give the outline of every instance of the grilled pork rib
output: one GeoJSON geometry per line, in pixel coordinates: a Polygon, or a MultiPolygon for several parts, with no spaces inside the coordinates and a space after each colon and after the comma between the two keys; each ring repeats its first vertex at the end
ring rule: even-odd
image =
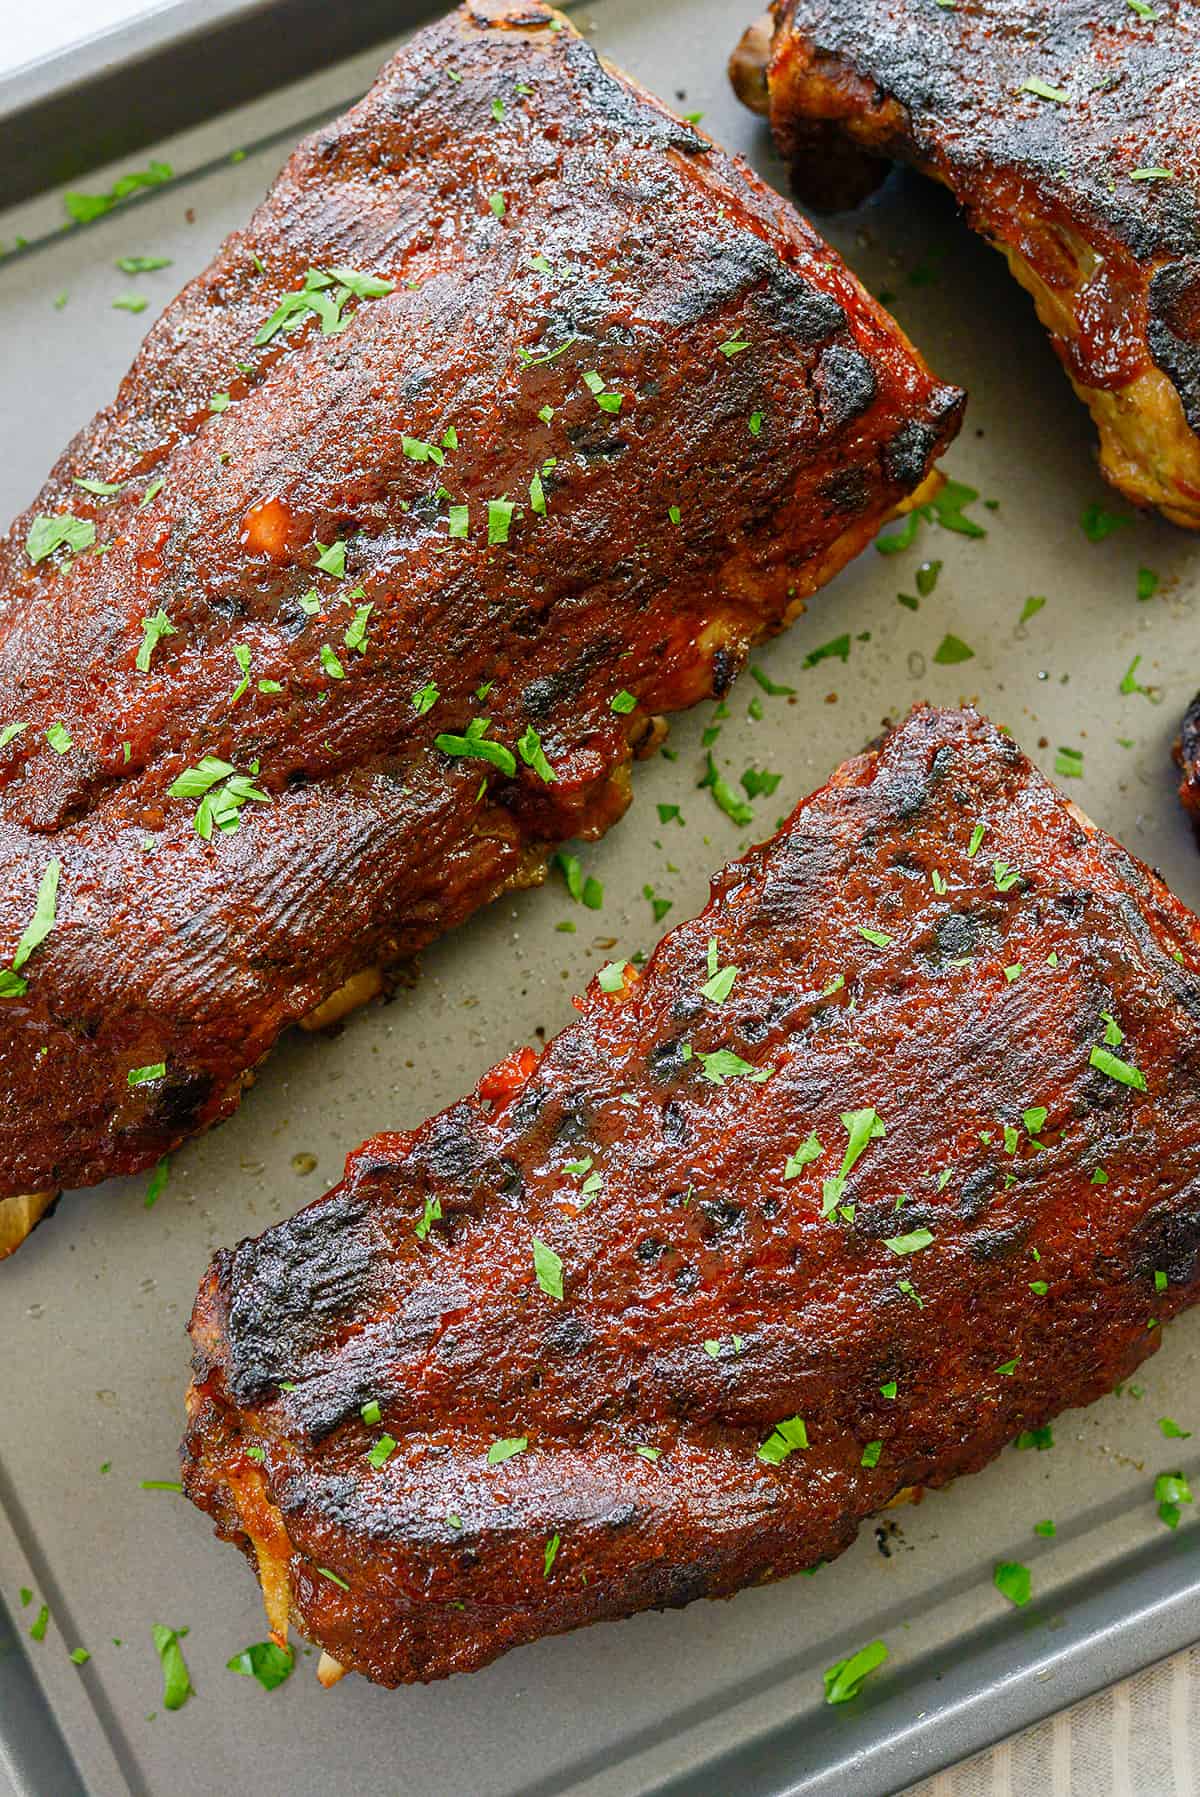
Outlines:
{"type": "Polygon", "coordinates": [[[318,1022],[378,986],[379,975],[500,892],[538,879],[553,844],[602,832],[627,806],[630,758],[654,736],[654,716],[727,689],[753,641],[782,628],[920,485],[958,424],[963,395],[936,383],[902,334],[820,240],[748,170],[612,70],[546,6],[473,3],[410,42],[359,106],[300,146],[258,213],[153,329],[115,402],[78,437],[0,553],[0,1200],[137,1170],[234,1108],[248,1075],[287,1024],[316,1010],[318,1022]],[[53,924],[27,957],[14,953],[33,917],[53,924]]]}
{"type": "Polygon", "coordinates": [[[895,1493],[980,1468],[1020,1431],[1105,1392],[1159,1345],[1157,1327],[1200,1288],[1200,925],[1148,870],[1062,800],[1005,736],[974,713],[921,710],[798,807],[778,836],[717,876],[709,909],[664,938],[644,971],[608,969],[540,1060],[526,1050],[485,1077],[474,1094],[409,1134],[379,1135],[348,1158],[345,1182],[313,1206],[213,1261],[193,1313],[194,1375],[183,1459],[186,1490],[257,1568],[277,1636],[291,1623],[339,1664],[389,1685],[477,1668],[514,1645],[600,1619],[726,1594],[835,1556],[895,1493]]]}
{"type": "Polygon", "coordinates": [[[1099,427],[1102,471],[1131,501],[1160,508],[1176,524],[1200,529],[1200,153],[1195,125],[1195,75],[1200,6],[1189,0],[1154,9],[1123,0],[960,0],[951,8],[923,0],[775,0],[774,33],[755,26],[732,61],[733,82],[750,105],[768,112],[782,149],[794,159],[800,189],[830,202],[830,159],[844,198],[854,202],[899,157],[945,183],[962,203],[972,225],[1004,254],[1015,277],[1029,291],[1069,376],[1099,427]]]}
{"type": "Polygon", "coordinates": [[[1175,756],[1183,776],[1180,786],[1180,798],[1200,837],[1200,694],[1196,695],[1188,708],[1182,721],[1180,735],[1176,745],[1175,756]]]}

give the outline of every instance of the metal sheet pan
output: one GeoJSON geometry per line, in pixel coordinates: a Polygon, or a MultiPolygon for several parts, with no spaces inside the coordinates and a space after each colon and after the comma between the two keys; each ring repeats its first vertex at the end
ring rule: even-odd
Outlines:
{"type": "MultiPolygon", "coordinates": [[[[229,1655],[265,1633],[257,1593],[244,1568],[179,1497],[139,1489],[142,1478],[173,1478],[186,1364],[185,1319],[210,1250],[293,1210],[337,1177],[343,1154],[373,1129],[407,1126],[460,1094],[493,1059],[568,1022],[569,998],[600,962],[654,941],[647,881],[684,917],[703,903],[709,873],[747,840],[698,789],[709,706],[672,727],[677,757],[641,767],[633,813],[585,858],[607,894],[598,915],[573,907],[560,883],[501,903],[425,956],[421,981],[328,1040],[293,1037],[280,1047],[236,1120],[177,1156],[167,1193],[147,1212],[141,1180],[71,1197],[0,1274],[0,1588],[27,1656],[14,1654],[0,1618],[0,1778],[19,1792],[205,1796],[254,1783],[295,1793],[612,1797],[890,1792],[1200,1635],[1197,1528],[1163,1529],[1151,1495],[1156,1472],[1198,1469],[1189,1443],[1162,1439],[1156,1418],[1199,1424],[1200,1313],[1180,1321],[1135,1386],[1057,1424],[1051,1451],[1009,1451],[987,1472],[891,1517],[816,1576],[531,1647],[468,1679],[389,1695],[355,1679],[322,1694],[309,1656],[273,1695],[224,1670],[229,1655]],[[844,1709],[823,1707],[821,1668],[875,1636],[890,1646],[891,1663],[844,1709]],[[183,1624],[196,1695],[179,1713],[163,1713],[152,1623],[183,1624]],[[991,1587],[996,1559],[1030,1563],[1036,1601],[1017,1613],[991,1587]],[[43,1600],[52,1613],[45,1641],[29,1642],[28,1625],[43,1600]],[[687,828],[659,826],[656,802],[682,804],[687,828]],[[1053,1541],[1032,1534],[1043,1517],[1058,1523],[1053,1541]]],[[[734,691],[716,753],[734,778],[750,762],[784,775],[755,835],[915,698],[976,699],[1052,771],[1059,744],[1085,751],[1071,795],[1198,903],[1200,862],[1174,798],[1169,744],[1200,664],[1195,542],[1153,520],[1131,521],[1093,545],[1079,527],[1090,502],[1124,514],[1095,474],[1091,432],[1021,293],[932,188],[897,177],[870,206],[825,228],[944,374],[971,388],[968,423],[948,467],[980,491],[978,542],[928,526],[911,554],[861,557],[758,662],[795,696],[765,698],[746,679],[734,691]],[[945,565],[916,612],[898,602],[926,558],[945,565]],[[932,653],[949,630],[975,650],[971,661],[940,667],[932,653]],[[851,635],[849,660],[808,658],[843,631],[851,635]],[[1134,654],[1150,696],[1118,690],[1134,654]],[[1161,576],[1154,599],[1137,600],[1139,566],[1161,576]],[[1047,603],[1021,624],[1028,596],[1047,603]]],[[[380,56],[370,52],[202,124],[183,111],[174,137],[154,144],[181,179],[83,229],[60,233],[61,203],[45,195],[0,218],[0,241],[32,243],[0,264],[0,511],[26,503],[71,432],[110,396],[147,322],[249,211],[303,126],[363,90],[380,56]],[[113,269],[115,256],[150,251],[174,257],[173,268],[137,281],[152,309],[135,317],[111,307],[134,283],[113,269]]],[[[596,0],[573,11],[602,49],[782,182],[762,128],[727,93],[723,62],[743,11],[724,0],[596,0]]],[[[259,6],[257,54],[271,56],[270,7],[259,6]]],[[[172,68],[159,52],[146,66],[160,84],[172,68]]]]}

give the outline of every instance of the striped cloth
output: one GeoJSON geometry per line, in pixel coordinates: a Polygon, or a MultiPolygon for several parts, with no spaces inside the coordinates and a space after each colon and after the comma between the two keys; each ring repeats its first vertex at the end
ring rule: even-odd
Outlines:
{"type": "Polygon", "coordinates": [[[1197,1797],[1200,1792],[1200,1648],[1199,1644],[945,1772],[909,1789],[908,1797],[1197,1797]]]}

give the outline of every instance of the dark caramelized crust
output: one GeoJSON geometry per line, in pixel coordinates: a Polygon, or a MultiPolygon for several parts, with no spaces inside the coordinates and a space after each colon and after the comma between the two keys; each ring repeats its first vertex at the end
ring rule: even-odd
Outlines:
{"type": "Polygon", "coordinates": [[[1176,759],[1181,771],[1180,798],[1200,837],[1200,694],[1197,694],[1185,714],[1175,751],[1176,759]]]}
{"type": "Polygon", "coordinates": [[[1126,0],[958,0],[952,8],[927,0],[776,0],[774,41],[756,27],[733,62],[734,82],[751,105],[768,110],[781,145],[794,159],[801,188],[828,198],[830,137],[846,134],[859,151],[858,183],[900,157],[946,183],[962,202],[973,225],[1005,253],[1017,278],[1029,288],[1073,383],[1100,426],[1103,469],[1131,499],[1160,507],[1176,523],[1200,527],[1200,139],[1195,78],[1200,7],[1191,0],[1155,6],[1146,17],[1126,0]],[[1049,97],[1026,89],[1031,80],[1051,90],[1049,97]]]}
{"type": "Polygon", "coordinates": [[[113,405],[82,433],[0,549],[0,726],[25,725],[0,751],[0,966],[13,954],[51,860],[62,863],[55,927],[24,968],[28,992],[0,1001],[0,1198],[135,1170],[233,1109],[246,1076],[281,1031],[362,973],[397,962],[502,890],[539,877],[549,844],[603,831],[627,805],[629,763],[658,713],[727,689],[754,640],[783,626],[922,481],[959,421],[962,394],[935,382],[904,337],[814,233],[741,164],[612,70],[547,7],[494,1],[465,7],[400,52],[361,105],[299,147],[257,215],[155,326],[113,405]],[[393,283],[390,293],[345,300],[346,329],[326,334],[313,314],[256,346],[261,326],[312,270],[333,267],[393,283]],[[264,796],[244,801],[237,833],[196,833],[197,798],[171,797],[170,785],[208,755],[224,760],[264,796]],[[99,548],[30,563],[25,542],[35,514],[94,520],[99,548]],[[500,763],[441,752],[436,743],[484,718],[500,763]],[[139,671],[144,620],[162,613],[170,624],[139,671]],[[75,477],[127,484],[108,498],[78,488],[75,477]],[[556,779],[538,772],[537,739],[556,779]]]}
{"type": "Polygon", "coordinates": [[[185,1488],[257,1565],[278,1631],[290,1620],[342,1664],[389,1685],[470,1669],[535,1636],[776,1578],[836,1554],[894,1493],[980,1468],[1021,1430],[1104,1393],[1158,1345],[1162,1322],[1200,1290],[1200,926],[1151,872],[1079,817],[1002,734],[973,713],[922,710],[798,807],[777,838],[719,874],[707,912],[668,935],[644,970],[591,985],[579,1020],[546,1049],[495,1069],[472,1095],[409,1135],[380,1135],[349,1158],[344,1184],[293,1219],[215,1258],[196,1305],[185,1488]],[[778,1424],[800,1418],[808,1446],[761,1458],[778,1424]],[[561,1297],[553,1277],[536,1276],[535,1242],[561,1262],[561,1297]],[[836,1186],[859,1111],[863,1150],[836,1186]],[[522,1453],[489,1465],[492,1444],[525,1439],[522,1453]]]}

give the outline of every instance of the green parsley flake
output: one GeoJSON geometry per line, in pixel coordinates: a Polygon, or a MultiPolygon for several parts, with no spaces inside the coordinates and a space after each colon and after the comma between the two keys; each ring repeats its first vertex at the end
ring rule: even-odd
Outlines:
{"type": "Polygon", "coordinates": [[[504,195],[498,191],[489,195],[488,204],[495,217],[499,220],[503,220],[507,212],[507,203],[504,195]]]}
{"type": "Polygon", "coordinates": [[[1174,171],[1160,166],[1139,167],[1131,171],[1129,178],[1134,181],[1140,181],[1175,180],[1174,171]]]}
{"type": "Polygon", "coordinates": [[[1045,1538],[1053,1538],[1056,1534],[1056,1526],[1053,1520],[1045,1519],[1034,1524],[1034,1533],[1045,1538]]]}
{"type": "Polygon", "coordinates": [[[1084,770],[1084,751],[1075,748],[1061,745],[1057,748],[1054,771],[1059,777],[1082,778],[1084,770]]]}
{"type": "Polygon", "coordinates": [[[450,758],[482,760],[497,768],[504,776],[511,777],[516,773],[517,762],[511,751],[503,745],[485,738],[491,721],[487,718],[474,718],[470,723],[464,736],[442,733],[435,737],[435,747],[450,758]]]}
{"type": "Polygon", "coordinates": [[[1169,1528],[1176,1529],[1181,1519],[1181,1505],[1193,1503],[1193,1499],[1189,1484],[1181,1472],[1159,1475],[1155,1480],[1154,1494],[1160,1520],[1169,1528]]]}
{"type": "Polygon", "coordinates": [[[330,1569],[318,1566],[316,1570],[318,1574],[344,1591],[350,1591],[351,1587],[348,1582],[330,1569]]]}
{"type": "Polygon", "coordinates": [[[43,1602],[29,1631],[31,1638],[39,1642],[45,1640],[49,1618],[48,1606],[43,1602]]]}
{"type": "Polygon", "coordinates": [[[871,1141],[883,1138],[886,1134],[886,1127],[873,1106],[843,1114],[840,1118],[849,1138],[842,1165],[837,1175],[823,1181],[822,1214],[827,1218],[832,1216],[843,1195],[849,1175],[871,1141]]]}
{"type": "Polygon", "coordinates": [[[1028,92],[1040,98],[1060,104],[1069,104],[1070,95],[1064,90],[1051,85],[1037,77],[1031,77],[1022,83],[1019,92],[1028,92]]]}
{"type": "Polygon", "coordinates": [[[926,1228],[922,1227],[908,1233],[884,1239],[884,1246],[897,1255],[907,1255],[921,1250],[929,1246],[934,1240],[932,1233],[926,1228]]]}
{"type": "Polygon", "coordinates": [[[544,1552],[543,1577],[548,1578],[557,1556],[561,1542],[560,1534],[556,1532],[546,1542],[544,1552]]]}
{"type": "Polygon", "coordinates": [[[807,669],[815,666],[828,659],[839,659],[844,663],[848,663],[852,641],[848,633],[843,634],[809,651],[804,657],[802,666],[807,669]]]}
{"type": "Polygon", "coordinates": [[[633,712],[637,703],[635,696],[623,688],[610,702],[610,710],[619,715],[627,715],[633,712]]]}
{"type": "Polygon", "coordinates": [[[721,968],[718,963],[717,941],[715,937],[710,939],[708,953],[708,968],[709,978],[701,988],[702,995],[714,1003],[722,1003],[728,1000],[740,970],[731,964],[721,968]]]}
{"type": "Polygon", "coordinates": [[[149,671],[153,651],[161,639],[177,633],[176,627],[171,623],[161,605],[156,613],[142,619],[142,627],[143,637],[135,658],[135,665],[138,671],[145,672],[149,671]]]}
{"type": "Polygon", "coordinates": [[[795,1179],[804,1167],[824,1154],[825,1149],[813,1131],[809,1136],[786,1161],[784,1175],[785,1180],[795,1179]]]}
{"type": "Polygon", "coordinates": [[[394,1452],[398,1444],[396,1440],[389,1434],[383,1433],[365,1456],[372,1468],[378,1469],[384,1466],[394,1452]]]}
{"type": "Polygon", "coordinates": [[[897,1395],[898,1385],[896,1380],[892,1380],[880,1385],[879,1389],[882,1396],[887,1399],[894,1399],[897,1395]]]}
{"type": "Polygon", "coordinates": [[[166,1070],[165,1062],[154,1063],[129,1069],[127,1073],[127,1087],[132,1089],[165,1076],[166,1070]]]}
{"type": "Polygon", "coordinates": [[[723,1049],[707,1054],[700,1051],[692,1051],[689,1045],[684,1058],[694,1058],[699,1061],[705,1078],[719,1086],[731,1078],[745,1077],[756,1083],[764,1083],[773,1075],[774,1067],[758,1068],[743,1059],[731,1050],[723,1049]]]}
{"type": "Polygon", "coordinates": [[[592,876],[584,877],[581,863],[578,857],[564,850],[559,850],[553,858],[553,863],[562,871],[569,895],[577,902],[592,910],[600,910],[603,903],[603,885],[592,876]]]}
{"type": "Polygon", "coordinates": [[[874,1468],[878,1463],[882,1453],[883,1444],[881,1440],[875,1440],[866,1444],[863,1450],[860,1462],[861,1466],[868,1469],[874,1468]]]}
{"type": "Polygon", "coordinates": [[[601,968],[597,976],[598,985],[603,992],[610,994],[621,992],[624,987],[626,962],[614,961],[601,968]]]}
{"type": "Polygon", "coordinates": [[[431,682],[412,695],[411,703],[418,717],[424,715],[430,710],[440,697],[439,689],[431,682]]]}
{"type": "Polygon", "coordinates": [[[35,951],[45,940],[56,923],[57,903],[62,862],[53,857],[47,864],[40,880],[33,913],[29,923],[21,935],[12,959],[10,971],[0,976],[0,997],[19,996],[26,990],[26,982],[16,977],[35,951]]]}
{"type": "Polygon", "coordinates": [[[1014,1445],[1019,1450],[1025,1451],[1034,1450],[1041,1452],[1050,1450],[1054,1446],[1053,1430],[1048,1424],[1031,1429],[1022,1431],[1017,1437],[1014,1445]]]}
{"type": "Polygon", "coordinates": [[[808,1449],[809,1443],[805,1422],[798,1416],[780,1422],[757,1450],[757,1459],[771,1465],[779,1465],[795,1451],[808,1449]]]}
{"type": "Polygon", "coordinates": [[[319,570],[339,579],[345,576],[345,562],[347,543],[345,539],[336,539],[329,545],[324,545],[317,539],[316,546],[320,552],[317,559],[316,565],[319,570]]]}
{"type": "Polygon", "coordinates": [[[934,663],[943,666],[957,665],[974,658],[976,652],[959,637],[951,633],[947,633],[932,657],[934,663]]]}
{"type": "Polygon", "coordinates": [[[352,620],[344,634],[344,647],[365,655],[367,647],[367,631],[371,614],[374,608],[373,602],[356,607],[352,620]]]}
{"type": "Polygon", "coordinates": [[[1081,528],[1090,542],[1099,543],[1130,523],[1130,518],[1126,515],[1111,513],[1098,503],[1092,503],[1085,507],[1080,519],[1081,528]]]}
{"type": "Polygon", "coordinates": [[[500,1464],[524,1452],[528,1447],[528,1437],[522,1437],[498,1439],[490,1445],[487,1455],[487,1464],[492,1465],[500,1464]]]}
{"type": "Polygon", "coordinates": [[[1101,1046],[1094,1046],[1090,1053],[1089,1064],[1118,1082],[1122,1084],[1143,1092],[1148,1088],[1145,1076],[1138,1068],[1112,1054],[1110,1050],[1101,1046]]]}
{"type": "Polygon", "coordinates": [[[360,1414],[364,1422],[371,1426],[379,1425],[381,1418],[381,1408],[378,1400],[373,1399],[365,1402],[360,1408],[360,1414]]]}
{"type": "Polygon", "coordinates": [[[1024,1607],[1031,1599],[1031,1575],[1028,1567],[1018,1562],[1001,1562],[996,1564],[993,1574],[993,1582],[997,1591],[1016,1607],[1024,1607]]]}
{"type": "Polygon", "coordinates": [[[558,777],[546,758],[539,733],[530,725],[518,741],[517,747],[523,762],[545,783],[557,783],[558,777]]]}
{"type": "Polygon", "coordinates": [[[543,1292],[559,1301],[563,1301],[563,1264],[559,1254],[535,1237],[532,1243],[533,1266],[538,1285],[543,1292]]]}
{"type": "Polygon", "coordinates": [[[131,275],[155,271],[172,266],[172,258],[162,256],[142,255],[118,257],[114,265],[119,271],[131,275]]]}
{"type": "Polygon", "coordinates": [[[346,328],[350,321],[343,309],[352,296],[361,299],[383,297],[394,291],[394,282],[336,265],[327,270],[309,268],[301,290],[284,295],[278,307],[259,329],[253,341],[255,347],[262,347],[281,332],[288,334],[297,330],[310,314],[320,318],[323,335],[337,334],[346,328]]]}
{"type": "Polygon", "coordinates": [[[227,1669],[241,1675],[254,1678],[268,1692],[276,1689],[285,1682],[293,1670],[295,1661],[292,1651],[271,1641],[252,1644],[226,1662],[227,1669]]]}
{"type": "Polygon", "coordinates": [[[894,939],[891,935],[862,926],[856,926],[858,933],[869,943],[881,949],[891,946],[894,939]]]}
{"type": "Polygon", "coordinates": [[[1164,1416],[1158,1419],[1158,1426],[1163,1437],[1167,1439],[1189,1439],[1192,1432],[1182,1428],[1179,1424],[1169,1417],[1164,1416]]]}
{"type": "Polygon", "coordinates": [[[162,1156],[156,1165],[148,1182],[144,1200],[144,1208],[148,1210],[154,1207],[169,1181],[170,1163],[168,1156],[162,1156]]]}
{"type": "Polygon", "coordinates": [[[847,1658],[837,1662],[824,1670],[825,1703],[832,1705],[848,1702],[858,1695],[866,1678],[888,1659],[888,1649],[882,1641],[876,1640],[847,1658]]]}
{"type": "Polygon", "coordinates": [[[188,1631],[184,1629],[173,1629],[156,1623],[153,1627],[153,1641],[160,1660],[163,1680],[163,1707],[174,1712],[181,1708],[193,1691],[180,1643],[188,1631]]]}
{"type": "Polygon", "coordinates": [[[71,514],[37,515],[26,537],[26,552],[31,563],[36,564],[46,559],[58,549],[64,547],[74,555],[94,545],[96,538],[96,527],[94,521],[78,519],[71,514]]]}
{"type": "Polygon", "coordinates": [[[734,823],[744,827],[753,822],[754,814],[749,804],[739,798],[735,791],[718,771],[711,749],[706,756],[706,773],[698,784],[701,790],[706,788],[711,790],[715,803],[734,823]]]}
{"type": "Polygon", "coordinates": [[[488,516],[488,546],[506,544],[509,539],[515,509],[515,505],[506,498],[488,500],[487,512],[488,516]]]}

